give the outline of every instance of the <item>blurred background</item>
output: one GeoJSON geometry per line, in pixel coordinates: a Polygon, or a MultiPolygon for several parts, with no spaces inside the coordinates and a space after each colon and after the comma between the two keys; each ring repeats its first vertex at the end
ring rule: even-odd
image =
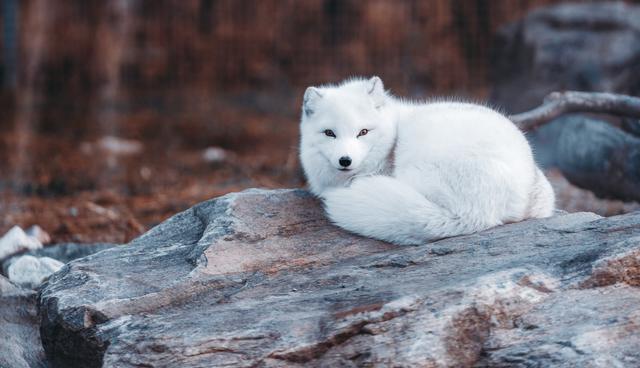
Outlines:
{"type": "MultiPolygon", "coordinates": [[[[352,75],[379,75],[394,94],[416,98],[451,94],[490,103],[508,113],[522,112],[539,104],[549,91],[568,89],[640,94],[640,14],[638,2],[567,2],[547,0],[302,0],[55,0],[0,0],[0,234],[13,226],[41,225],[56,242],[125,242],[173,214],[211,197],[250,187],[297,187],[305,185],[297,157],[298,121],[302,94],[307,85],[337,82],[352,75]]],[[[571,176],[560,160],[558,131],[550,130],[529,135],[558,193],[558,207],[571,211],[588,210],[609,215],[640,209],[635,197],[595,189],[603,200],[571,176]]],[[[640,145],[628,122],[613,122],[631,145],[640,145]]]]}

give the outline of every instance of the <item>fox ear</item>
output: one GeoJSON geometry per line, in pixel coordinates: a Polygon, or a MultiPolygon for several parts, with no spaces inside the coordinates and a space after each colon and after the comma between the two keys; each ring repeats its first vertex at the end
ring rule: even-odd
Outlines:
{"type": "Polygon", "coordinates": [[[318,88],[314,87],[308,87],[304,93],[303,102],[303,111],[306,116],[309,116],[313,114],[318,99],[322,98],[322,94],[318,88]]]}
{"type": "Polygon", "coordinates": [[[383,82],[378,76],[374,76],[368,80],[367,91],[371,97],[373,101],[376,108],[382,107],[385,103],[386,94],[384,88],[383,82]]]}

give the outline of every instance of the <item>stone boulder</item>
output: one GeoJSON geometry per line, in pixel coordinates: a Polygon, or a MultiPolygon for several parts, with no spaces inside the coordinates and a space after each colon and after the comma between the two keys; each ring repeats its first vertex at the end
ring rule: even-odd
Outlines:
{"type": "Polygon", "coordinates": [[[558,168],[571,183],[590,190],[601,198],[612,198],[627,201],[633,201],[640,202],[640,136],[635,136],[613,126],[609,123],[595,118],[578,115],[569,115],[557,119],[534,134],[527,135],[535,149],[537,161],[545,166],[558,168]]]}
{"type": "MultiPolygon", "coordinates": [[[[546,95],[554,91],[571,90],[605,92],[640,96],[640,6],[618,2],[587,2],[554,5],[535,10],[522,19],[501,29],[493,45],[491,68],[492,82],[491,102],[511,113],[523,112],[541,104],[546,95]]],[[[558,167],[573,184],[592,191],[601,197],[630,201],[640,201],[640,179],[637,166],[640,148],[638,122],[609,117],[607,123],[587,117],[563,116],[528,135],[540,164],[545,167],[558,167]]]]}
{"type": "Polygon", "coordinates": [[[554,91],[571,90],[613,92],[634,95],[640,95],[640,9],[640,5],[633,5],[620,2],[587,2],[562,4],[540,8],[530,13],[521,20],[502,28],[498,33],[493,45],[491,66],[492,90],[492,101],[512,113],[518,113],[539,105],[547,94],[554,91]]]}
{"type": "Polygon", "coordinates": [[[36,308],[36,292],[19,287],[0,275],[0,367],[15,368],[30,368],[47,367],[45,360],[45,354],[40,341],[39,327],[39,321],[36,308]]]}
{"type": "Polygon", "coordinates": [[[391,366],[468,367],[475,366],[556,366],[640,366],[640,229],[640,212],[605,219],[590,213],[561,214],[548,219],[511,224],[481,232],[414,247],[397,246],[349,234],[326,222],[320,203],[304,190],[248,190],[204,202],[175,216],[125,246],[115,247],[71,262],[44,283],[39,296],[42,341],[50,364],[55,367],[114,367],[169,366],[192,367],[237,366],[242,367],[391,366]]]}

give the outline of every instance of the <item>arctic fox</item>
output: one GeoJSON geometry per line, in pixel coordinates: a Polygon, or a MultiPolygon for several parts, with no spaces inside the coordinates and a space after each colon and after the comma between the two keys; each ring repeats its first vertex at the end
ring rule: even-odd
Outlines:
{"type": "Polygon", "coordinates": [[[301,123],[300,158],[311,192],[323,199],[327,215],[333,223],[349,231],[365,236],[402,245],[413,245],[448,237],[472,233],[510,222],[551,216],[554,208],[554,193],[550,184],[535,162],[529,145],[522,132],[506,117],[487,107],[471,103],[447,102],[411,103],[387,94],[379,77],[368,79],[351,79],[340,84],[309,88],[305,91],[301,123]]]}

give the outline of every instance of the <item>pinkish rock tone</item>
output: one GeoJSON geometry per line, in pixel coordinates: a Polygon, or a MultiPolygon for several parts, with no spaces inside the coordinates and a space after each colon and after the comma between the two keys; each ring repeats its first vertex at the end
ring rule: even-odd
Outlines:
{"type": "Polygon", "coordinates": [[[400,247],[351,235],[327,223],[319,202],[303,190],[250,190],[207,201],[175,216],[127,245],[112,248],[71,262],[44,284],[39,296],[42,341],[50,364],[57,367],[113,367],[168,366],[201,367],[228,366],[250,367],[419,366],[427,367],[640,366],[639,262],[640,242],[640,212],[605,219],[590,213],[561,214],[552,218],[506,225],[478,233],[414,247],[400,247]]]}

